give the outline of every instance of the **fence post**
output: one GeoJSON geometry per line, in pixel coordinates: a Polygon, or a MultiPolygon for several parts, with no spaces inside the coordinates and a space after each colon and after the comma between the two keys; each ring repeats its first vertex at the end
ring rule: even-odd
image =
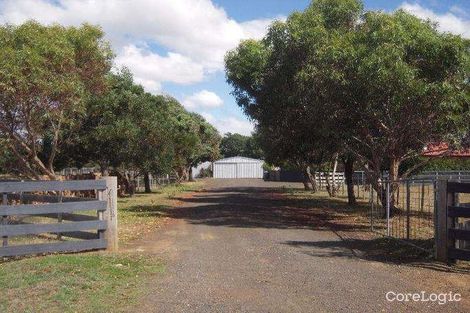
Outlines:
{"type": "Polygon", "coordinates": [[[423,212],[424,210],[425,194],[425,183],[424,180],[421,184],[421,189],[420,206],[420,211],[423,212]]]}
{"type": "Polygon", "coordinates": [[[104,236],[107,241],[107,251],[117,251],[118,247],[118,227],[117,204],[117,177],[108,176],[103,178],[106,180],[106,191],[105,191],[108,204],[107,209],[104,214],[104,218],[107,222],[107,228],[104,236]]]}
{"type": "MultiPolygon", "coordinates": [[[[8,203],[8,197],[7,193],[3,193],[2,196],[2,205],[7,205],[8,203]]],[[[8,236],[4,236],[2,242],[2,246],[6,247],[7,245],[8,247],[8,236]]],[[[7,224],[7,216],[2,216],[2,224],[5,225],[7,224]]]]}
{"type": "MultiPolygon", "coordinates": [[[[58,203],[62,203],[63,201],[63,191],[60,191],[58,197],[58,203]]],[[[62,213],[57,213],[58,223],[62,223],[63,219],[62,213]]],[[[58,240],[62,240],[62,235],[61,233],[57,233],[57,238],[58,240]]]]}
{"type": "Polygon", "coordinates": [[[436,211],[435,234],[435,256],[438,261],[447,262],[448,260],[448,255],[447,244],[448,240],[447,235],[447,207],[449,199],[448,200],[447,185],[447,180],[443,179],[439,179],[437,186],[437,204],[436,211]]]}
{"type": "Polygon", "coordinates": [[[365,193],[366,191],[365,184],[365,180],[364,171],[361,176],[362,176],[362,180],[363,196],[364,201],[366,197],[365,193]]]}
{"type": "Polygon", "coordinates": [[[386,191],[386,209],[387,227],[387,236],[390,236],[390,187],[391,181],[387,182],[386,191]]]}
{"type": "Polygon", "coordinates": [[[374,228],[373,223],[374,215],[373,217],[374,211],[374,196],[373,192],[372,185],[370,185],[370,201],[369,199],[371,211],[370,217],[371,229],[373,232],[374,228]]]}
{"type": "Polygon", "coordinates": [[[409,240],[410,238],[410,219],[411,199],[410,181],[408,179],[406,182],[406,225],[406,239],[409,240]]]}

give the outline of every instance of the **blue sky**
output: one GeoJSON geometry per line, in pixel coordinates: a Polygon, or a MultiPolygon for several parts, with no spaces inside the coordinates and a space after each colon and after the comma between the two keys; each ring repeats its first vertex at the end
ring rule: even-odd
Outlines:
{"type": "MultiPolygon", "coordinates": [[[[296,10],[303,10],[311,2],[307,0],[112,0],[89,1],[70,0],[0,0],[0,23],[21,23],[29,19],[34,19],[47,24],[56,22],[67,25],[78,25],[84,22],[101,25],[106,33],[106,39],[110,41],[116,54],[115,67],[127,66],[134,74],[135,80],[150,92],[170,94],[179,100],[189,110],[200,113],[223,133],[228,131],[249,134],[253,127],[236,104],[230,93],[231,89],[226,83],[223,68],[223,56],[229,50],[234,48],[240,40],[248,38],[261,38],[272,21],[276,19],[283,19],[296,10]]],[[[429,18],[439,23],[442,31],[449,31],[470,38],[470,0],[449,0],[445,1],[431,0],[404,1],[388,0],[364,0],[366,10],[382,10],[391,11],[402,8],[422,18],[429,18]]]]}

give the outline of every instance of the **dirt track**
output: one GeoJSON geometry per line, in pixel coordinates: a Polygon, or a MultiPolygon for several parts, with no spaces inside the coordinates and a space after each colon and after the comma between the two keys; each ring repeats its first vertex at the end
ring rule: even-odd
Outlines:
{"type": "MultiPolygon", "coordinates": [[[[440,283],[437,287],[426,279],[447,274],[432,270],[393,265],[363,260],[353,254],[346,243],[325,226],[318,214],[312,215],[308,210],[297,207],[295,202],[285,200],[275,190],[284,184],[264,182],[260,180],[213,180],[208,183],[207,190],[182,199],[183,207],[173,211],[171,222],[148,238],[139,242],[136,250],[159,254],[168,265],[166,271],[148,285],[151,291],[147,299],[137,307],[133,308],[134,312],[392,312],[427,312],[437,309],[441,312],[468,312],[461,303],[454,302],[443,305],[419,302],[387,302],[384,295],[389,291],[400,293],[435,292],[442,293],[454,290],[440,283]]],[[[458,287],[468,290],[469,284],[458,287]]],[[[468,292],[461,297],[470,297],[468,292]]]]}

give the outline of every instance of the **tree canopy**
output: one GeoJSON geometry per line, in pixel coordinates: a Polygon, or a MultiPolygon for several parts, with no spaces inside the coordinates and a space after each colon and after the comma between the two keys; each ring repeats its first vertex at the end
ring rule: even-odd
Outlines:
{"type": "Polygon", "coordinates": [[[228,132],[230,133],[226,133],[222,139],[220,146],[220,151],[223,157],[229,157],[240,156],[252,158],[263,158],[263,152],[260,147],[258,139],[256,135],[249,136],[245,136],[237,133],[232,133],[228,132]]]}
{"type": "Polygon", "coordinates": [[[79,167],[85,164],[98,164],[104,172],[110,168],[123,171],[132,170],[141,175],[170,173],[174,172],[182,179],[189,179],[189,169],[201,162],[214,160],[218,157],[220,137],[216,129],[205,121],[200,115],[187,112],[180,103],[173,98],[161,95],[153,95],[144,91],[142,87],[134,83],[132,74],[124,68],[121,72],[108,74],[108,91],[99,96],[91,98],[87,105],[86,116],[79,130],[75,130],[71,136],[65,153],[61,155],[62,166],[74,165],[79,167]]]}
{"type": "Polygon", "coordinates": [[[244,41],[226,56],[226,75],[238,103],[256,123],[267,159],[280,163],[286,162],[317,168],[342,154],[356,157],[377,188],[382,169],[389,170],[392,181],[409,173],[398,173],[398,166],[404,161],[419,154],[427,143],[434,141],[459,141],[468,132],[470,49],[469,41],[455,35],[439,32],[436,25],[399,10],[393,13],[364,11],[360,0],[316,0],[303,12],[292,13],[285,22],[274,22],[263,39],[244,41]]]}
{"type": "Polygon", "coordinates": [[[103,40],[103,34],[99,27],[84,24],[80,27],[66,27],[58,25],[47,26],[31,21],[18,26],[8,25],[0,26],[0,140],[0,165],[1,170],[31,178],[56,178],[55,169],[71,166],[98,165],[104,174],[110,169],[125,176],[129,173],[145,176],[174,173],[180,179],[190,179],[190,168],[201,162],[214,160],[219,157],[220,136],[215,128],[204,120],[202,116],[186,111],[180,103],[170,96],[154,95],[144,91],[143,87],[135,83],[131,73],[126,69],[111,71],[112,54],[108,43],[103,40]]]}
{"type": "Polygon", "coordinates": [[[112,54],[108,45],[103,39],[103,34],[100,28],[86,24],[80,27],[44,26],[34,22],[28,22],[18,26],[8,25],[0,25],[0,136],[14,155],[23,174],[38,178],[42,175],[55,179],[53,164],[61,144],[64,130],[72,128],[84,110],[84,103],[89,96],[101,92],[105,89],[105,74],[109,71],[112,54]],[[44,142],[48,142],[48,149],[44,150],[44,142]]]}

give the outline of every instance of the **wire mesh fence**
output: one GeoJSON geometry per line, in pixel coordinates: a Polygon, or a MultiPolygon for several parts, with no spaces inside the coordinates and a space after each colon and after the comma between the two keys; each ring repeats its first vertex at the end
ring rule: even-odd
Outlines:
{"type": "MultiPolygon", "coordinates": [[[[415,178],[398,181],[384,181],[378,190],[369,187],[370,221],[372,230],[388,237],[399,239],[425,250],[432,251],[434,242],[435,230],[435,221],[438,179],[434,176],[429,179],[419,179],[415,178]]],[[[460,176],[459,179],[452,179],[455,181],[470,181],[470,176],[460,176]]],[[[470,197],[463,197],[460,199],[462,203],[470,203],[470,197]]],[[[445,177],[439,177],[439,179],[449,179],[445,177]]]]}
{"type": "MultiPolygon", "coordinates": [[[[149,183],[151,190],[155,190],[163,186],[176,182],[176,177],[168,174],[167,175],[157,176],[152,176],[150,175],[149,179],[149,183]]],[[[137,176],[139,177],[135,178],[136,190],[138,192],[142,192],[145,190],[145,186],[144,177],[142,176],[137,176]]]]}
{"type": "Polygon", "coordinates": [[[406,241],[425,250],[432,250],[433,246],[435,213],[436,189],[435,181],[431,180],[421,180],[409,179],[411,180],[393,181],[383,181],[378,191],[371,188],[370,207],[371,229],[383,235],[406,241]]]}

